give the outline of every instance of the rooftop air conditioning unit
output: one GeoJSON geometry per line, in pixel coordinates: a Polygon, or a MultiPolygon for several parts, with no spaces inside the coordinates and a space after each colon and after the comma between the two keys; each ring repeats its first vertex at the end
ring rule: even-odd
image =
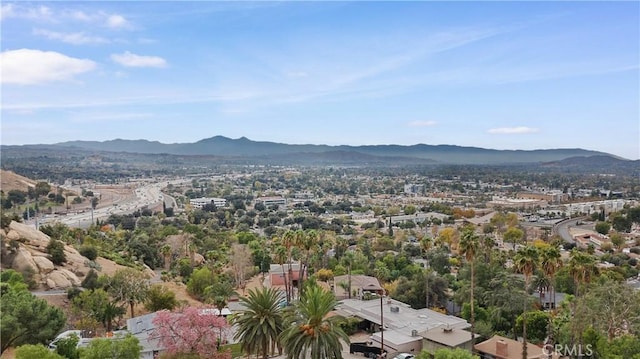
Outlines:
{"type": "Polygon", "coordinates": [[[390,309],[391,312],[398,313],[400,308],[397,306],[391,306],[390,309]]]}
{"type": "Polygon", "coordinates": [[[418,331],[414,329],[414,330],[411,331],[411,336],[413,337],[417,337],[418,335],[418,331]]]}

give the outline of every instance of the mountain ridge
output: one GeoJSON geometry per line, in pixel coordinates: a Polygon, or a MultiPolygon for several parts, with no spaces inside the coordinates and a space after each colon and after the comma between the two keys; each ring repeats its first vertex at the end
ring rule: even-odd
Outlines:
{"type": "Polygon", "coordinates": [[[229,156],[251,158],[277,157],[282,160],[289,156],[294,156],[300,161],[306,156],[320,158],[318,154],[324,154],[323,161],[330,162],[331,157],[351,157],[355,160],[358,156],[377,162],[385,159],[406,161],[415,160],[420,162],[450,164],[490,164],[554,162],[573,157],[603,156],[608,158],[629,161],[614,155],[598,151],[575,148],[566,148],[523,150],[500,150],[469,146],[447,145],[431,145],[422,143],[411,145],[386,144],[382,145],[360,145],[290,144],[266,141],[253,141],[243,136],[236,139],[218,135],[190,143],[164,143],[144,139],[132,140],[117,139],[105,141],[70,141],[58,143],[48,146],[64,146],[98,151],[138,153],[143,154],[202,155],[229,156]]]}

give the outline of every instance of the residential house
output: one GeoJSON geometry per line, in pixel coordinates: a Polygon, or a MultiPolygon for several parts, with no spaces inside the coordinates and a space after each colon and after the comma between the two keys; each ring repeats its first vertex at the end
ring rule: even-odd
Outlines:
{"type": "Polygon", "coordinates": [[[389,352],[397,352],[418,353],[423,347],[424,338],[420,333],[435,329],[449,328],[454,329],[464,329],[471,326],[466,320],[427,309],[413,309],[409,305],[387,297],[379,297],[371,300],[343,299],[336,309],[337,313],[346,317],[354,317],[362,319],[359,328],[376,332],[370,338],[374,346],[381,346],[384,340],[383,347],[389,352]],[[384,329],[384,335],[379,331],[382,325],[384,329]]]}
{"type": "Polygon", "coordinates": [[[352,298],[357,298],[361,299],[366,293],[382,295],[384,290],[380,284],[377,278],[364,275],[351,275],[349,279],[349,275],[342,275],[334,277],[333,291],[337,299],[342,299],[349,298],[348,287],[349,280],[351,281],[351,286],[352,298]]]}
{"type": "Polygon", "coordinates": [[[454,329],[447,327],[438,327],[418,333],[423,338],[422,343],[422,350],[425,350],[435,356],[435,352],[440,349],[453,349],[458,348],[470,351],[472,350],[471,339],[471,332],[460,329],[454,329]]]}
{"type": "MultiPolygon", "coordinates": [[[[476,344],[474,347],[481,359],[522,359],[522,355],[523,343],[515,340],[500,336],[494,335],[493,337],[483,342],[476,344]]],[[[548,345],[542,347],[531,343],[527,343],[527,359],[548,359],[550,358],[555,359],[561,358],[559,354],[553,351],[552,347],[548,345]]]]}

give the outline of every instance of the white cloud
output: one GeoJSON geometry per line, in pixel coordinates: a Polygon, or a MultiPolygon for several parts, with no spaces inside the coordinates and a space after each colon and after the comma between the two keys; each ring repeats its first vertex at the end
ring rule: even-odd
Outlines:
{"type": "Polygon", "coordinates": [[[424,120],[415,120],[417,121],[412,121],[408,123],[408,126],[411,127],[428,127],[437,125],[437,123],[436,121],[424,120]]]}
{"type": "Polygon", "coordinates": [[[167,64],[165,59],[155,56],[143,56],[134,54],[127,51],[122,54],[112,54],[111,59],[115,62],[123,66],[128,67],[152,67],[161,68],[166,67],[167,64]]]}
{"type": "Polygon", "coordinates": [[[101,37],[88,35],[83,32],[70,33],[66,33],[58,32],[42,29],[34,29],[32,34],[43,36],[51,40],[58,40],[67,43],[76,45],[109,43],[110,41],[108,39],[101,37]]]}
{"type": "Polygon", "coordinates": [[[4,20],[10,18],[24,18],[32,20],[42,20],[51,21],[55,20],[54,15],[50,8],[45,6],[31,7],[23,7],[17,6],[13,4],[3,4],[0,9],[0,19],[4,20]]]}
{"type": "Polygon", "coordinates": [[[3,20],[12,17],[16,16],[16,13],[14,9],[13,4],[2,4],[0,7],[0,20],[3,20]]]}
{"type": "Polygon", "coordinates": [[[111,14],[113,15],[108,16],[106,20],[106,25],[111,28],[115,29],[122,28],[126,28],[130,26],[129,22],[121,15],[115,14],[111,14]]]}
{"type": "Polygon", "coordinates": [[[522,126],[518,126],[520,127],[509,127],[497,128],[489,129],[487,132],[491,134],[524,134],[535,133],[539,132],[539,129],[522,126]]]}
{"type": "Polygon", "coordinates": [[[57,52],[28,49],[21,49],[7,51],[0,53],[0,61],[2,74],[1,83],[27,85],[70,80],[76,75],[93,70],[96,66],[95,62],[85,59],[73,58],[57,52]]]}

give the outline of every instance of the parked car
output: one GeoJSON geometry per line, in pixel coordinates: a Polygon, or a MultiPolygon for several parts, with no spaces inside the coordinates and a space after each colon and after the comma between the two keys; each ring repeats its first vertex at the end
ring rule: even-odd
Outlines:
{"type": "Polygon", "coordinates": [[[399,353],[401,354],[397,354],[393,359],[412,359],[416,357],[412,354],[408,353],[399,353]]]}

